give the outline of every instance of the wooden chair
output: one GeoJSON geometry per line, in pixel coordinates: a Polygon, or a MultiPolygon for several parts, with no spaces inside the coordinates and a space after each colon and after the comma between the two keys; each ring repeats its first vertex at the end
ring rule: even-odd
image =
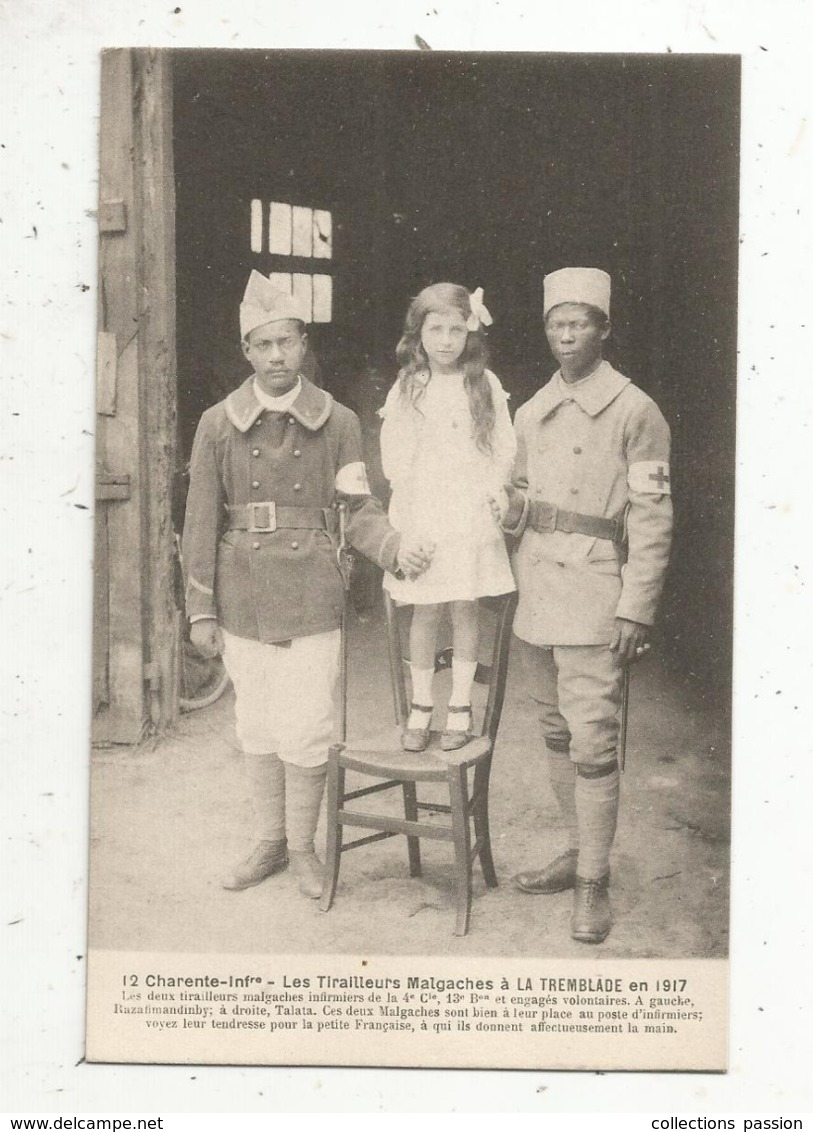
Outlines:
{"type": "MultiPolygon", "coordinates": [[[[323,912],[330,910],[335,895],[342,853],[398,835],[406,835],[410,877],[421,875],[420,838],[450,841],[454,846],[455,935],[467,934],[471,907],[473,861],[479,857],[486,885],[497,886],[489,835],[488,796],[491,763],[505,694],[510,638],[516,598],[513,594],[483,601],[484,608],[493,610],[495,620],[490,665],[478,665],[478,681],[489,685],[481,733],[458,751],[442,752],[438,746],[439,732],[432,732],[429,748],[421,754],[409,753],[394,745],[372,744],[374,750],[336,744],[329,753],[327,788],[327,847],[324,884],[320,906],[323,912]],[[348,802],[399,787],[403,794],[404,817],[347,809],[348,802]],[[446,783],[449,793],[449,804],[417,800],[417,786],[422,783],[446,783]],[[347,771],[384,781],[347,791],[345,784],[347,771]],[[347,825],[376,831],[346,843],[342,836],[347,825]],[[450,823],[418,820],[421,810],[450,815],[450,823]],[[474,842],[471,837],[471,821],[474,825],[474,842]],[[473,769],[471,788],[468,772],[473,769]]],[[[397,725],[405,728],[409,710],[404,667],[404,654],[398,611],[386,591],[384,595],[390,667],[397,725]]]]}

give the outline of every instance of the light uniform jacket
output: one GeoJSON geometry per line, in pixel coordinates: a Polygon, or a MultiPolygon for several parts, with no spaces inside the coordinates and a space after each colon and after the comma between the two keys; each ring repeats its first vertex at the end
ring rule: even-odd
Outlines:
{"type": "MultiPolygon", "coordinates": [[[[234,635],[267,643],[277,643],[338,628],[343,606],[343,581],[337,564],[334,503],[343,497],[349,504],[348,541],[383,568],[394,571],[400,538],[388,522],[378,501],[370,495],[363,460],[360,424],[355,414],[305,379],[294,403],[284,413],[268,412],[256,398],[253,377],[203,415],[194,440],[183,542],[187,615],[192,621],[209,616],[234,635]],[[226,507],[272,501],[279,506],[324,509],[330,530],[283,528],[264,533],[228,528],[226,507]]],[[[259,525],[268,525],[264,514],[259,525]]]]}
{"type": "Polygon", "coordinates": [[[670,437],[668,425],[653,400],[605,361],[587,378],[568,386],[557,372],[548,384],[518,410],[515,420],[518,448],[513,482],[523,498],[522,515],[509,532],[521,536],[513,561],[520,601],[513,629],[520,638],[540,646],[602,644],[611,642],[616,616],[649,625],[653,624],[668,562],[673,525],[669,473],[670,437]],[[534,501],[542,501],[561,509],[625,522],[628,542],[625,549],[605,539],[557,530],[537,533],[530,522],[534,501]]]}

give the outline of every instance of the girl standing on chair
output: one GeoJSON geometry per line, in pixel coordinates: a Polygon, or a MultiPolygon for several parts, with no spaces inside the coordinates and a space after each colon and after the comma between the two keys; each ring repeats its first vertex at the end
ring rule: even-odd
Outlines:
{"type": "Polygon", "coordinates": [[[486,368],[486,347],[483,328],[493,322],[482,300],[482,288],[470,295],[464,286],[440,282],[424,289],[411,302],[397,351],[400,372],[382,410],[381,452],[384,472],[392,487],[389,519],[396,529],[419,540],[432,562],[423,575],[413,581],[386,575],[384,585],[396,603],[414,605],[410,634],[411,710],[401,743],[406,751],[422,751],[428,746],[434,699],[433,683],[438,626],[445,606],[449,605],[453,634],[452,688],[441,748],[449,752],[465,745],[472,736],[471,690],[478,658],[478,598],[512,592],[515,587],[503,536],[489,503],[489,496],[503,491],[513,465],[516,443],[507,405],[507,395],[496,376],[486,368]]]}

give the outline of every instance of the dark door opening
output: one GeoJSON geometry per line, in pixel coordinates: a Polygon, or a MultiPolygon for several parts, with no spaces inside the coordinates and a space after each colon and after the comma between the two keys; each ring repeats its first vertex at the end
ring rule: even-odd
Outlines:
{"type": "Polygon", "coordinates": [[[330,278],[331,312],[310,331],[324,386],[361,415],[374,469],[376,464],[376,412],[395,373],[394,350],[408,301],[423,285],[443,278],[482,288],[495,321],[490,336],[494,369],[518,406],[553,372],[541,323],[542,275],[565,264],[606,268],[614,279],[612,361],[658,401],[673,429],[677,525],[675,554],[661,620],[664,644],[675,663],[725,695],[730,673],[738,206],[739,60],[735,57],[520,55],[194,51],[175,54],[174,110],[177,224],[179,434],[181,454],[187,457],[200,413],[231,390],[247,372],[238,343],[237,308],[250,270],[330,278]],[[272,206],[291,206],[291,253],[269,242],[272,206]],[[316,227],[329,217],[331,256],[313,255],[316,227]]]}

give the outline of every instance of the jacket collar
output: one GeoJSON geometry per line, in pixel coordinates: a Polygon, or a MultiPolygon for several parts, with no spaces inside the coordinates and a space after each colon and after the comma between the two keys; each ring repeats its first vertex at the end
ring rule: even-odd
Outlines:
{"type": "Polygon", "coordinates": [[[556,372],[552,378],[532,399],[535,414],[540,421],[547,417],[566,400],[575,401],[584,412],[593,418],[601,413],[621,392],[630,383],[630,379],[617,372],[608,362],[603,361],[594,373],[582,381],[569,386],[562,380],[560,371],[556,372]]]}
{"type": "MultiPolygon", "coordinates": [[[[318,431],[325,423],[331,414],[334,401],[331,395],[302,377],[302,387],[296,399],[285,411],[310,431],[318,431]]],[[[254,391],[254,379],[251,375],[245,382],[228,396],[225,401],[225,411],[230,422],[241,432],[246,432],[255,422],[264,410],[254,391]]]]}

